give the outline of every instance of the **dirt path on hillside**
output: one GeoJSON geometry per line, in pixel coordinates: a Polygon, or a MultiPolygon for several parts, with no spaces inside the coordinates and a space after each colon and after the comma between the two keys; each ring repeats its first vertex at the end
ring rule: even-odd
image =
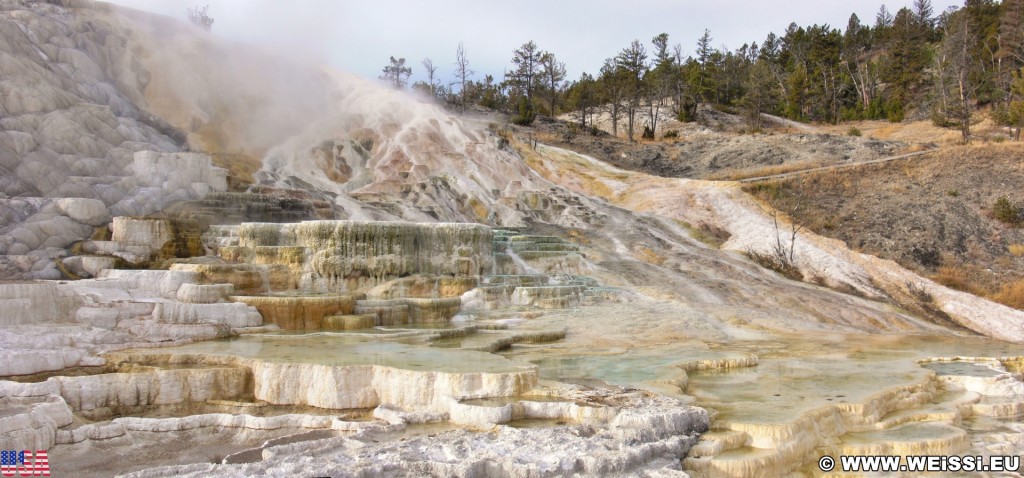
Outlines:
{"type": "Polygon", "coordinates": [[[866,165],[884,163],[897,160],[911,158],[940,151],[937,148],[909,153],[878,159],[845,164],[840,164],[810,168],[779,174],[740,179],[739,182],[748,183],[772,180],[784,179],[809,173],[839,169],[852,168],[866,165]]]}

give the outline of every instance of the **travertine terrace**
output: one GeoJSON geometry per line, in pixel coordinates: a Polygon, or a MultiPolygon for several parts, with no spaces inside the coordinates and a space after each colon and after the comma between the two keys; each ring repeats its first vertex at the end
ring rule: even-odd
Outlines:
{"type": "Polygon", "coordinates": [[[0,311],[0,450],[48,450],[54,476],[493,476],[526,477],[571,476],[818,476],[817,457],[828,454],[1024,454],[1023,313],[936,285],[886,261],[853,252],[840,243],[802,233],[796,247],[799,268],[818,283],[792,281],[754,264],[742,252],[770,249],[777,239],[770,216],[734,184],[664,179],[616,169],[587,156],[522,140],[511,132],[363,80],[251,51],[168,19],[97,3],[0,0],[0,311]],[[907,312],[926,295],[945,321],[907,312]],[[728,235],[721,247],[697,239],[702,226],[728,235]]]}

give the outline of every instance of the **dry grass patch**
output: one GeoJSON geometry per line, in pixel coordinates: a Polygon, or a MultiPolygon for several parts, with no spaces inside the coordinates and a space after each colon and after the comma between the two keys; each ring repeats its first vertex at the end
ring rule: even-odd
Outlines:
{"type": "Polygon", "coordinates": [[[1019,257],[1024,257],[1024,244],[1012,244],[1008,246],[1008,251],[1012,256],[1019,257]]]}
{"type": "Polygon", "coordinates": [[[1012,282],[1002,283],[980,268],[973,265],[964,264],[957,266],[941,266],[931,278],[937,282],[951,288],[976,295],[1013,308],[1024,310],[1024,278],[1012,282]]]}
{"type": "Polygon", "coordinates": [[[662,255],[647,247],[643,246],[637,246],[634,250],[634,256],[638,259],[646,263],[661,266],[666,262],[667,258],[666,256],[662,255]]]}
{"type": "Polygon", "coordinates": [[[992,295],[990,298],[995,301],[1011,307],[1024,310],[1024,280],[1018,280],[1018,281],[1004,285],[1001,288],[997,293],[992,295]]]}
{"type": "Polygon", "coordinates": [[[980,296],[987,296],[989,291],[986,287],[982,286],[979,282],[978,271],[968,266],[962,265],[960,266],[943,266],[938,268],[936,273],[931,278],[935,281],[947,287],[980,296]]]}

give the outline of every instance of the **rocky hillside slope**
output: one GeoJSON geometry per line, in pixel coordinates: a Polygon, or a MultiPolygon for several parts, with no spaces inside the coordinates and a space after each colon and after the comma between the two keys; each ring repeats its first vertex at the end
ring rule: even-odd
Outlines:
{"type": "Polygon", "coordinates": [[[567,114],[556,121],[543,118],[534,124],[533,130],[545,142],[586,154],[624,169],[643,172],[665,177],[680,177],[700,179],[735,179],[815,166],[872,160],[892,156],[913,148],[921,148],[923,143],[852,136],[845,132],[831,131],[766,115],[762,130],[751,134],[743,117],[717,110],[709,106],[700,106],[695,122],[685,123],[664,117],[658,127],[658,140],[642,139],[638,133],[634,143],[622,137],[621,125],[618,137],[612,136],[610,122],[599,116],[595,123],[599,129],[598,134],[580,128],[576,119],[567,114]]]}
{"type": "Polygon", "coordinates": [[[1021,282],[1024,276],[1024,232],[1018,226],[997,220],[994,209],[1000,198],[1005,198],[1011,206],[1024,203],[1021,193],[1024,177],[1020,162],[1022,148],[1016,144],[956,147],[913,159],[886,164],[812,174],[774,184],[753,185],[749,188],[773,205],[783,210],[818,234],[839,239],[858,250],[893,260],[908,268],[947,284],[979,295],[991,297],[1019,308],[1024,306],[1021,282]]]}

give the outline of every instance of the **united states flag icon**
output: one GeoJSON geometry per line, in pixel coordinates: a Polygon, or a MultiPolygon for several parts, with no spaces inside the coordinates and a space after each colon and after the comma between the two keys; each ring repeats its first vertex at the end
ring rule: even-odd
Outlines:
{"type": "Polygon", "coordinates": [[[50,469],[46,450],[38,450],[34,453],[28,450],[21,451],[9,450],[4,450],[0,452],[0,474],[4,477],[11,477],[20,476],[24,477],[33,476],[50,476],[50,469]]]}

